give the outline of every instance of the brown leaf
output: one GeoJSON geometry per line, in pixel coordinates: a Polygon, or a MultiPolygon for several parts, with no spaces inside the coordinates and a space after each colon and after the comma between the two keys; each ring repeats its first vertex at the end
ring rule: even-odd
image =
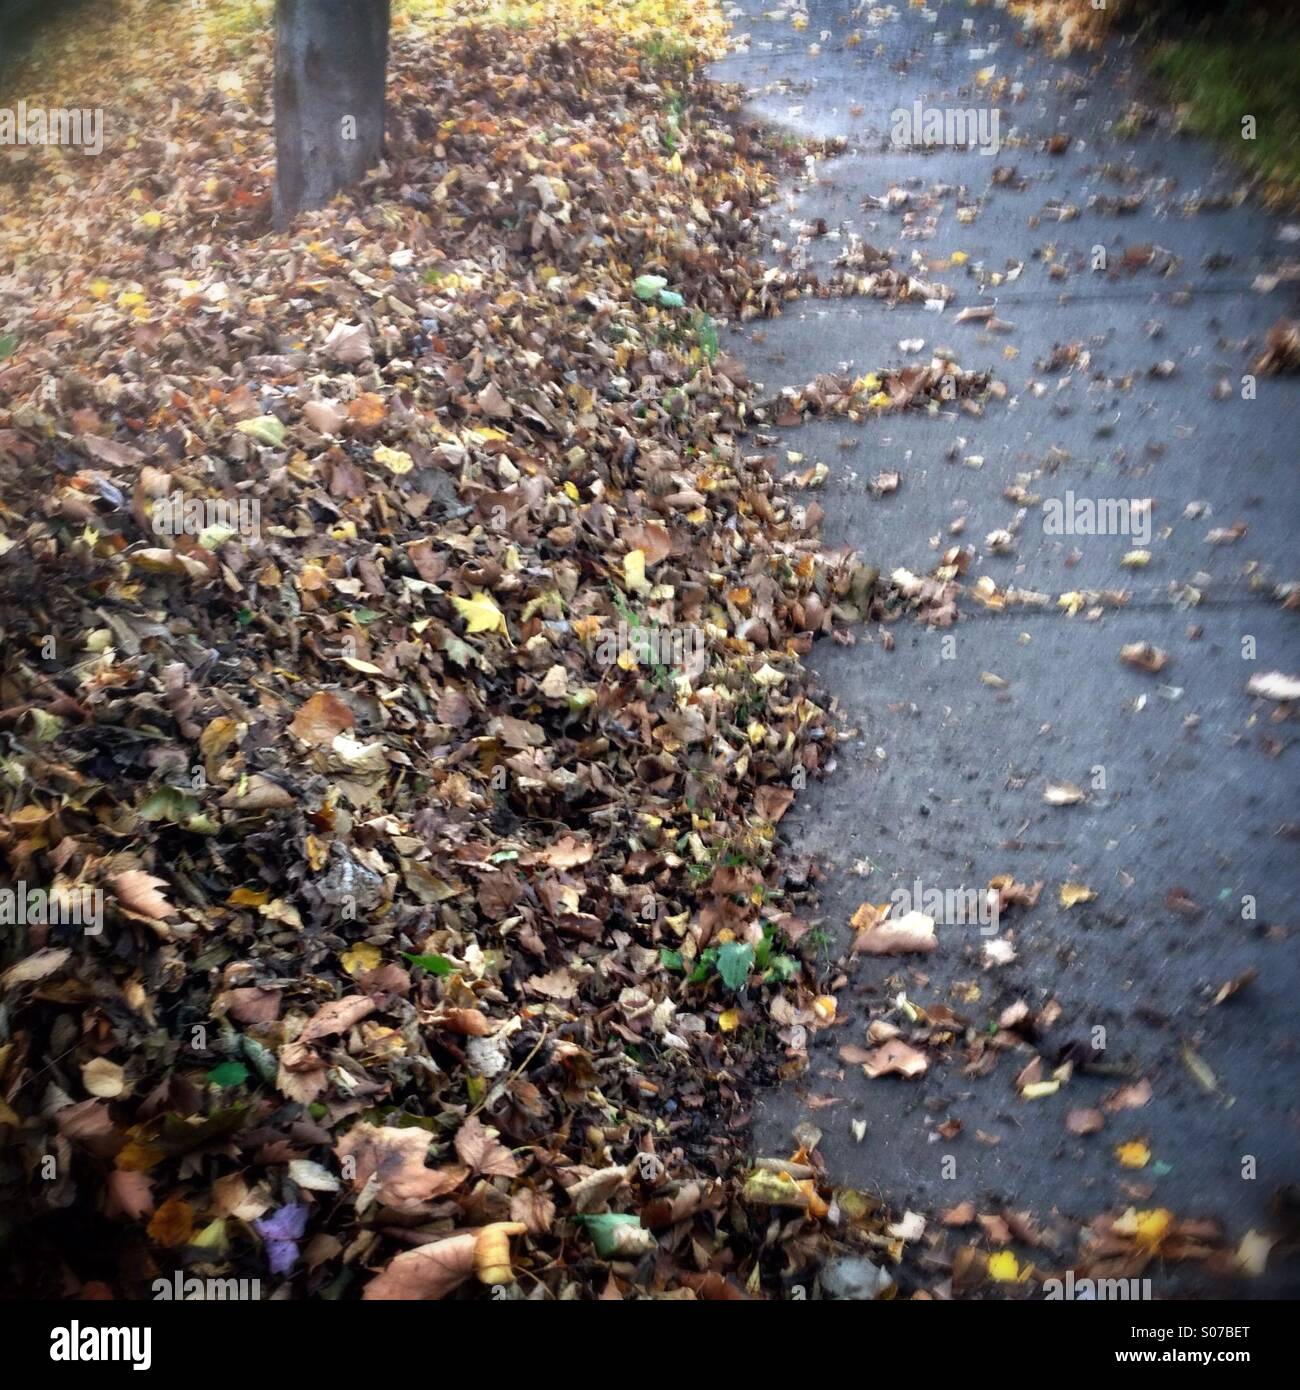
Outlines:
{"type": "Polygon", "coordinates": [[[439,1300],[452,1292],[474,1273],[477,1235],[471,1232],[453,1235],[443,1240],[401,1253],[392,1260],[383,1272],[365,1286],[362,1296],[363,1301],[439,1300]]]}
{"type": "Polygon", "coordinates": [[[221,798],[219,804],[225,808],[232,808],[244,811],[256,811],[291,808],[295,803],[290,793],[277,783],[260,774],[252,774],[243,786],[237,785],[230,788],[221,798]]]}
{"type": "Polygon", "coordinates": [[[82,446],[91,457],[112,467],[129,467],[141,463],[146,456],[143,452],[136,448],[111,439],[90,435],[81,439],[82,446]]]}
{"type": "Polygon", "coordinates": [[[568,869],[590,862],[593,856],[593,846],[590,840],[566,834],[545,849],[538,852],[534,857],[539,862],[558,869],[568,869]]]}
{"type": "Polygon", "coordinates": [[[1103,1099],[1102,1105],[1105,1110],[1114,1113],[1124,1110],[1142,1108],[1151,1100],[1153,1092],[1149,1082],[1143,1079],[1137,1082],[1120,1088],[1103,1099]]]}
{"type": "Polygon", "coordinates": [[[124,908],[145,917],[161,920],[174,915],[176,911],[159,890],[168,886],[164,880],[136,868],[110,877],[108,882],[118,900],[124,908]]]}
{"type": "Polygon", "coordinates": [[[461,1127],[456,1136],[454,1143],[457,1154],[463,1162],[476,1172],[486,1176],[515,1177],[519,1172],[518,1164],[511,1153],[495,1139],[476,1117],[471,1116],[461,1127]]]}
{"type": "Polygon", "coordinates": [[[172,1197],[163,1203],[156,1211],[148,1226],[149,1239],[168,1248],[175,1248],[188,1243],[193,1233],[194,1225],[194,1214],[190,1204],[178,1197],[172,1197]]]}
{"type": "Polygon", "coordinates": [[[428,1168],[424,1162],[433,1136],[429,1132],[416,1126],[404,1128],[381,1127],[359,1122],[340,1140],[335,1151],[347,1172],[346,1160],[351,1159],[353,1163],[352,1187],[360,1194],[374,1178],[378,1199],[383,1205],[401,1211],[418,1212],[423,1204],[454,1191],[469,1174],[464,1167],[428,1168]]]}
{"type": "Polygon", "coordinates": [[[326,355],[342,365],[356,365],[372,357],[372,349],[368,332],[364,325],[339,322],[335,323],[323,344],[323,350],[326,355]]]}
{"type": "Polygon", "coordinates": [[[852,952],[879,955],[914,953],[927,953],[936,949],[935,923],[933,918],[923,913],[913,910],[896,919],[890,918],[867,930],[858,932],[852,943],[852,952]]]}
{"type": "Polygon", "coordinates": [[[897,1074],[909,1079],[917,1077],[929,1069],[927,1055],[899,1039],[893,1039],[872,1050],[870,1057],[862,1064],[866,1075],[873,1078],[891,1074],[897,1074]]]}
{"type": "Polygon", "coordinates": [[[1120,658],[1124,663],[1152,674],[1159,672],[1168,664],[1169,657],[1167,652],[1147,642],[1137,642],[1124,645],[1121,649],[1120,658]]]}
{"type": "Polygon", "coordinates": [[[755,812],[760,820],[773,824],[778,823],[793,803],[796,795],[792,789],[769,784],[765,784],[756,789],[753,801],[755,812]]]}
{"type": "Polygon", "coordinates": [[[137,1221],[141,1220],[153,1210],[152,1180],[145,1173],[113,1169],[107,1177],[108,1199],[105,1214],[111,1217],[120,1214],[137,1221]]]}
{"type": "Polygon", "coordinates": [[[377,1006],[374,999],[363,995],[355,995],[327,1003],[309,1021],[297,1041],[303,1045],[344,1031],[374,1012],[377,1006]]]}
{"type": "Polygon", "coordinates": [[[237,1021],[245,1024],[274,1022],[280,1015],[281,995],[279,991],[248,986],[227,990],[222,997],[231,1016],[237,1021]]]}
{"type": "Polygon", "coordinates": [[[318,691],[297,712],[290,726],[291,732],[299,739],[314,746],[329,746],[337,735],[353,727],[355,723],[355,717],[350,707],[337,695],[329,691],[318,691]]]}
{"type": "Polygon", "coordinates": [[[672,540],[667,527],[657,521],[623,526],[621,534],[630,549],[640,549],[644,554],[647,568],[653,567],[669,557],[672,552],[672,540]]]}
{"type": "Polygon", "coordinates": [[[32,983],[45,978],[61,969],[72,954],[69,948],[45,948],[31,954],[7,969],[0,980],[6,990],[23,983],[32,983]]]}

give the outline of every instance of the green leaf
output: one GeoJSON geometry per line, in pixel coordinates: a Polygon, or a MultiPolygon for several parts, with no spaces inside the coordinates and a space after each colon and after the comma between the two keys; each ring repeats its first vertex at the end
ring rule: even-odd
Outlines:
{"type": "Polygon", "coordinates": [[[711,364],[716,361],[719,351],[719,340],[715,323],[709,314],[701,313],[698,317],[695,324],[695,333],[697,341],[703,354],[711,364]]]}
{"type": "Polygon", "coordinates": [[[448,959],[440,955],[418,955],[402,952],[401,954],[413,964],[422,968],[432,974],[439,976],[446,976],[452,973],[454,967],[448,959]]]}
{"type": "Polygon", "coordinates": [[[226,1088],[242,1085],[246,1082],[250,1074],[248,1068],[238,1061],[230,1060],[220,1064],[212,1069],[207,1073],[207,1078],[210,1083],[219,1087],[226,1088]]]}
{"type": "Polygon", "coordinates": [[[755,965],[760,971],[766,969],[771,959],[773,930],[771,923],[764,924],[762,938],[757,944],[755,950],[755,965]]]}
{"type": "Polygon", "coordinates": [[[656,298],[667,285],[667,280],[663,276],[645,274],[638,277],[633,283],[633,292],[639,299],[648,301],[656,298]]]}
{"type": "Polygon", "coordinates": [[[747,981],[754,959],[754,948],[746,943],[734,941],[726,943],[718,949],[717,970],[725,985],[733,991],[740,989],[747,981]]]}
{"type": "Polygon", "coordinates": [[[663,968],[670,970],[679,971],[685,968],[682,953],[664,948],[660,949],[660,961],[663,968]]]}
{"type": "Polygon", "coordinates": [[[284,444],[286,432],[284,424],[275,416],[265,415],[241,421],[235,426],[236,430],[253,438],[258,442],[271,447],[279,447],[284,444]]]}
{"type": "Polygon", "coordinates": [[[665,307],[673,307],[678,308],[683,307],[685,302],[680,293],[664,289],[660,289],[658,293],[658,302],[665,307]]]}
{"type": "Polygon", "coordinates": [[[6,334],[0,337],[0,362],[8,357],[16,350],[17,344],[17,338],[12,334],[6,334]]]}
{"type": "Polygon", "coordinates": [[[797,977],[800,972],[800,964],[797,958],[783,953],[772,958],[768,972],[770,976],[782,982],[787,982],[797,977]]]}
{"type": "Polygon", "coordinates": [[[578,1215],[577,1219],[586,1225],[598,1254],[603,1257],[610,1257],[619,1252],[619,1246],[616,1233],[620,1226],[641,1227],[640,1217],[635,1214],[599,1213],[578,1215]]]}
{"type": "Polygon", "coordinates": [[[697,984],[707,980],[711,971],[715,965],[718,953],[717,948],[709,946],[700,956],[694,969],[688,978],[688,983],[697,984]]]}
{"type": "Polygon", "coordinates": [[[278,1058],[271,1050],[250,1036],[243,1036],[240,1040],[240,1046],[244,1056],[249,1061],[260,1078],[269,1085],[276,1082],[279,1068],[278,1058]]]}
{"type": "Polygon", "coordinates": [[[200,813],[201,807],[197,799],[187,795],[172,787],[164,786],[154,790],[138,808],[138,814],[149,822],[164,821],[179,825],[187,822],[189,818],[200,813]]]}

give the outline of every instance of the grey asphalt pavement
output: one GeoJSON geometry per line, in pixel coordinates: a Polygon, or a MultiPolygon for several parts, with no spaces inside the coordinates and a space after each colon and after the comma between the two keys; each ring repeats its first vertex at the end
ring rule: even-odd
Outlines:
{"type": "MultiPolygon", "coordinates": [[[[992,369],[1008,393],[977,418],[959,410],[819,421],[782,434],[776,449],[828,464],[825,534],[882,569],[928,573],[949,544],[974,546],[967,587],[981,577],[1050,595],[1048,606],[992,612],[963,597],[956,625],[934,630],[913,619],[859,631],[855,645],[818,642],[811,663],[847,726],[833,776],[809,789],[780,827],[792,854],[814,857],[826,872],[823,916],[832,955],[847,942],[853,909],[906,888],[968,890],[1001,873],[1045,885],[1036,909],[1009,911],[1000,925],[1017,958],[986,969],[979,926],[938,924],[938,949],[928,956],[858,958],[840,995],[841,1023],[816,1037],[807,1074],[762,1098],[755,1126],[759,1152],[788,1153],[795,1124],[816,1123],[832,1177],[927,1214],[962,1203],[1078,1220],[1133,1205],[1222,1221],[1232,1241],[1274,1228],[1273,1192],[1300,1181],[1296,999],[1300,983],[1295,722],[1245,688],[1257,672],[1300,674],[1299,614],[1282,609],[1273,588],[1296,577],[1298,377],[1259,377],[1251,400],[1241,386],[1271,324],[1297,306],[1284,266],[1300,258],[1300,228],[1235,195],[1243,175],[1219,149],[1172,131],[1166,107],[1131,45],[1059,60],[1023,40],[1018,22],[1001,9],[952,3],[872,11],[841,0],[811,0],[806,29],[747,5],[733,17],[741,48],[714,72],[747,88],[746,114],[804,137],[843,138],[845,150],[792,180],[764,221],[770,261],[802,256],[824,275],[854,235],[957,292],[943,310],[860,298],[799,300],[779,319],[732,328],[726,344],[769,389],[922,360],[946,346],[964,369],[992,369]],[[959,1048],[917,1080],[869,1079],[837,1055],[899,991],[923,1008],[945,1003],[985,1032],[1019,999],[1037,1016],[1055,1000],[1035,1045],[1046,1062],[1102,1038],[1097,1071],[1076,1072],[1056,1094],[1027,1102],[1013,1082],[1034,1051],[1009,1052],[989,1075],[968,1074],[959,1048]],[[895,148],[891,112],[924,109],[999,111],[999,151],[895,148]],[[1038,500],[1153,499],[1149,540],[1134,513],[1128,534],[1049,534],[1038,500]],[[1104,1130],[1082,1138],[1066,1131],[1065,1115],[1142,1078],[1152,1087],[1147,1106],[1107,1114],[1104,1130]],[[1069,616],[1055,600],[1068,591],[1126,590],[1127,605],[1069,616]],[[1120,647],[1138,641],[1165,649],[1169,665],[1154,675],[1120,663],[1120,647]],[[1153,1157],[1141,1170],[1121,1166],[1114,1148],[1143,1139],[1153,1157]],[[1049,806],[1044,787],[1066,782],[1087,793],[1080,805],[1049,806]],[[1005,330],[955,319],[970,305],[992,305],[1005,330]],[[1094,900],[1065,909],[1058,896],[1066,881],[1094,889],[1094,900]],[[870,479],[896,469],[898,491],[875,496],[870,479]],[[1217,1006],[1215,993],[1252,970],[1255,978],[1217,1006]],[[1014,531],[1009,554],[985,541],[997,529],[1014,531]],[[1241,524],[1245,534],[1217,545],[1206,536],[1241,524]],[[1120,565],[1135,548],[1151,554],[1145,569],[1120,565]]],[[[1276,1264],[1247,1291],[1296,1291],[1297,1267],[1276,1264]]]]}

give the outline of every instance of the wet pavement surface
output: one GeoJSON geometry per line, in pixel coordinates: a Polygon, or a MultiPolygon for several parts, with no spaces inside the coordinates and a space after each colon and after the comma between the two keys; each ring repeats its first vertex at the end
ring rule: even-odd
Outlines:
{"type": "MultiPolygon", "coordinates": [[[[1274,1190],[1300,1181],[1296,758],[1294,723],[1245,689],[1252,674],[1300,671],[1299,614],[1281,608],[1274,586],[1294,578],[1300,378],[1264,377],[1242,388],[1270,324],[1296,309],[1296,283],[1268,281],[1300,252],[1286,221],[1232,196],[1242,177],[1217,149],[1171,132],[1159,98],[1130,47],[1056,60],[1027,42],[1005,10],[950,4],[888,12],[812,0],[804,30],[749,7],[732,15],[741,49],[714,72],[747,88],[746,114],[802,137],[843,138],[844,152],[806,168],[764,218],[772,264],[793,252],[824,274],[855,236],[956,295],[942,310],[863,298],[799,299],[778,319],[733,327],[724,346],[773,392],[825,373],[924,363],[941,347],[966,371],[991,369],[1008,391],[977,417],[958,409],[819,421],[782,433],[772,451],[830,467],[824,487],[802,495],[826,509],[825,537],[882,569],[929,573],[950,544],[974,547],[956,625],[933,629],[914,619],[858,629],[854,646],[819,641],[810,662],[845,721],[833,776],[805,792],[780,827],[792,853],[822,865],[828,958],[840,953],[859,903],[886,904],[897,889],[980,890],[998,873],[1045,886],[1035,909],[1009,909],[999,926],[1016,959],[988,969],[980,926],[938,922],[938,949],[927,956],[858,957],[839,995],[840,1023],[812,1037],[808,1072],[762,1099],[755,1121],[759,1153],[787,1154],[797,1123],[815,1123],[832,1177],[926,1213],[972,1200],[981,1212],[1010,1209],[1080,1219],[1133,1205],[1222,1220],[1234,1245],[1248,1230],[1269,1231],[1274,1190]],[[1007,1050],[987,1075],[968,1075],[959,1044],[916,1080],[868,1077],[838,1055],[900,991],[921,1009],[944,1003],[983,1032],[1020,999],[1043,1023],[1034,1041],[1047,1077],[1064,1048],[1105,1045],[1053,1095],[1027,1102],[1014,1083],[1035,1049],[1007,1050]],[[999,110],[999,151],[895,148],[891,112],[921,108],[999,110]],[[1044,501],[1154,499],[1145,544],[1137,511],[1126,534],[1048,534],[1044,501]],[[1141,1079],[1152,1089],[1146,1106],[1109,1113],[1099,1134],[1071,1135],[1065,1116],[1141,1079]],[[1050,596],[1046,606],[989,611],[968,598],[979,578],[1050,596]],[[1059,594],[1124,589],[1128,603],[1067,614],[1059,594]],[[1148,641],[1170,655],[1157,675],[1121,663],[1121,646],[1148,641]],[[1120,1165],[1115,1146],[1144,1139],[1153,1157],[1141,1170],[1120,1165]],[[1043,800],[1047,784],[1074,783],[1087,799],[1062,807],[1043,800]],[[1086,884],[1097,897],[1066,909],[1057,896],[1063,882],[1086,884]],[[970,305],[991,305],[1006,329],[956,319],[970,305]],[[876,496],[869,483],[886,470],[900,473],[898,490],[876,496]],[[1254,970],[1253,980],[1216,1006],[1219,987],[1254,970]],[[999,528],[1014,532],[1008,554],[985,542],[999,528]],[[1216,545],[1206,535],[1240,523],[1241,538],[1216,545]],[[1145,569],[1120,565],[1134,548],[1151,553],[1145,569]]],[[[1241,1292],[1297,1290],[1295,1264],[1241,1292]]]]}

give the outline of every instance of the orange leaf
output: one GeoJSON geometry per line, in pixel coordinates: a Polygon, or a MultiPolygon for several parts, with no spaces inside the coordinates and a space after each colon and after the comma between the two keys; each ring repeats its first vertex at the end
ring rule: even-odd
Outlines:
{"type": "Polygon", "coordinates": [[[179,1197],[173,1197],[164,1202],[156,1211],[148,1226],[149,1237],[157,1243],[169,1248],[174,1248],[188,1243],[193,1232],[193,1211],[189,1204],[179,1197]]]}
{"type": "Polygon", "coordinates": [[[290,726],[291,732],[298,738],[307,743],[318,746],[329,745],[337,735],[354,726],[355,717],[350,707],[338,696],[328,691],[320,691],[311,697],[297,712],[290,726]]]}

